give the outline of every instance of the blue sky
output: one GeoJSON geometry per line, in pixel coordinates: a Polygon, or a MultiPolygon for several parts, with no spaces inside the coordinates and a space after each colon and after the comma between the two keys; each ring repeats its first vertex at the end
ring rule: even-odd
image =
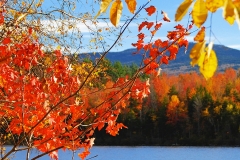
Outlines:
{"type": "MultiPolygon", "coordinates": [[[[225,21],[222,15],[222,9],[220,9],[215,13],[213,14],[212,23],[212,30],[213,34],[211,35],[211,39],[214,43],[215,44],[220,44],[225,45],[232,48],[239,49],[240,51],[240,31],[238,26],[235,22],[233,26],[229,25],[227,21],[225,21]]],[[[171,22],[169,23],[165,23],[161,29],[159,33],[157,33],[156,37],[166,37],[166,34],[168,30],[172,30],[174,26],[178,24],[179,23],[185,25],[187,24],[188,19],[188,15],[185,16],[182,21],[178,22],[175,22],[174,19],[176,10],[183,0],[156,0],[152,0],[151,4],[155,6],[158,10],[159,12],[162,10],[166,12],[171,20],[171,22]]],[[[210,16],[211,14],[209,12],[208,18],[204,25],[205,27],[209,27],[210,26],[210,16]]],[[[210,28],[206,29],[206,39],[209,43],[210,29],[208,29],[210,28]]],[[[194,37],[196,33],[191,34],[188,38],[189,41],[193,41],[193,37],[194,37]]],[[[150,20],[155,20],[155,16],[153,16],[148,19],[150,20]]],[[[137,2],[140,3],[140,0],[137,2]]],[[[196,28],[192,29],[195,30],[196,28]]],[[[161,15],[158,16],[161,17],[161,15]]]]}
{"type": "MultiPolygon", "coordinates": [[[[227,46],[231,48],[240,49],[240,31],[238,26],[236,23],[231,26],[223,19],[222,14],[222,9],[220,9],[215,13],[213,14],[212,25],[212,32],[215,33],[211,35],[211,40],[216,44],[221,44],[227,46]]],[[[159,13],[158,16],[159,19],[162,18],[161,11],[162,10],[167,13],[172,22],[168,23],[164,23],[159,32],[158,31],[154,38],[155,39],[159,38],[163,40],[166,39],[167,31],[173,30],[173,27],[179,23],[183,25],[187,25],[188,15],[185,16],[181,22],[174,22],[174,16],[177,9],[183,0],[152,0],[148,5],[154,5],[157,9],[159,13]]],[[[150,17],[146,15],[145,10],[141,10],[140,17],[136,20],[128,27],[128,31],[124,34],[120,42],[122,45],[120,46],[118,45],[111,50],[114,51],[121,51],[129,48],[133,48],[131,44],[136,42],[138,33],[137,30],[138,24],[145,20],[150,21],[156,21],[156,14],[150,17]]],[[[80,1],[76,8],[76,12],[82,13],[87,12],[93,15],[95,15],[99,9],[100,6],[97,3],[90,7],[91,2],[88,0],[80,1]],[[88,1],[88,4],[84,3],[88,1]]],[[[83,33],[83,37],[84,41],[82,45],[87,46],[90,44],[93,46],[95,45],[91,43],[92,35],[87,28],[83,24],[79,24],[79,27],[83,33]]],[[[105,40],[106,44],[105,49],[109,47],[106,45],[111,45],[119,32],[118,28],[116,31],[107,36],[108,32],[102,32],[103,36],[106,36],[105,40]]],[[[124,23],[124,19],[126,19],[126,16],[133,16],[128,10],[125,4],[125,0],[122,0],[124,4],[123,14],[119,28],[124,23]]],[[[99,21],[98,26],[103,29],[107,27],[114,27],[109,23],[99,21]]],[[[95,49],[89,49],[89,47],[85,47],[86,48],[82,48],[81,52],[98,51],[102,52],[102,48],[95,49]]],[[[49,1],[45,1],[43,5],[48,5],[57,4],[56,0],[49,1]]],[[[147,0],[137,0],[137,8],[144,4],[147,0]]],[[[210,12],[208,18],[204,25],[205,27],[210,27],[210,12]]],[[[210,30],[209,28],[206,31],[206,37],[207,43],[209,42],[210,30]]],[[[196,31],[187,38],[191,42],[196,33],[196,31]]],[[[107,13],[101,15],[100,18],[102,17],[106,18],[109,17],[109,8],[107,13]]],[[[150,39],[148,36],[145,40],[150,39]]],[[[92,29],[99,29],[96,27],[92,29]]],[[[88,25],[92,26],[91,24],[88,25]]],[[[192,29],[195,30],[196,28],[192,29]]],[[[109,22],[109,20],[106,21],[109,22]]]]}

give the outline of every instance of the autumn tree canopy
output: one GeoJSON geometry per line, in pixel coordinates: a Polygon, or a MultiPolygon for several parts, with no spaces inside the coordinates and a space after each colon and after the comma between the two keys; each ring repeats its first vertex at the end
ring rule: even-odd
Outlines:
{"type": "MultiPolygon", "coordinates": [[[[44,0],[15,1],[0,0],[0,68],[0,119],[2,132],[0,147],[4,145],[7,138],[11,139],[13,146],[11,150],[0,156],[3,160],[18,151],[26,150],[28,160],[31,148],[36,148],[42,153],[34,158],[34,160],[47,154],[54,159],[58,159],[57,150],[66,149],[74,151],[81,148],[82,152],[78,154],[81,159],[85,159],[94,143],[93,131],[104,129],[111,135],[116,136],[121,128],[126,127],[124,124],[117,122],[118,115],[129,103],[130,98],[141,104],[143,99],[149,95],[149,80],[143,81],[138,78],[142,73],[159,75],[158,68],[177,58],[179,48],[183,47],[186,51],[189,45],[185,37],[195,32],[191,30],[194,25],[200,28],[194,39],[196,45],[190,50],[191,65],[198,65],[202,74],[206,79],[210,79],[216,70],[217,64],[217,58],[215,53],[212,49],[212,42],[206,47],[204,22],[209,11],[213,12],[220,7],[224,8],[224,18],[231,24],[235,20],[239,23],[239,1],[225,0],[220,1],[196,0],[185,0],[176,11],[176,21],[180,21],[192,3],[194,4],[191,14],[192,19],[186,27],[178,23],[173,30],[168,31],[166,40],[154,37],[164,24],[171,21],[166,12],[152,5],[150,0],[137,5],[137,0],[126,0],[125,2],[131,15],[121,27],[117,28],[122,15],[123,4],[122,0],[104,0],[91,2],[98,4],[100,9],[96,15],[92,15],[88,12],[82,13],[80,9],[76,10],[78,1],[53,1],[52,6],[46,8],[44,0]],[[120,43],[121,37],[127,30],[128,26],[136,19],[140,12],[146,12],[148,16],[156,16],[156,22],[145,20],[138,25],[137,41],[131,43],[136,49],[135,54],[142,54],[142,63],[132,76],[121,77],[114,81],[106,75],[106,67],[103,62],[106,55],[114,46],[120,43]],[[98,49],[99,46],[102,50],[101,57],[93,62],[87,62],[79,58],[79,54],[84,47],[98,49]],[[75,24],[83,24],[91,34],[92,38],[88,46],[82,46],[84,40],[81,28],[75,24]],[[116,27],[100,27],[99,19],[110,22],[116,27]],[[112,44],[106,44],[103,38],[114,37],[112,44]],[[109,18],[105,19],[100,17],[109,8],[109,18]],[[149,41],[145,40],[147,36],[151,37],[149,41]],[[109,31],[103,33],[103,29],[109,31]],[[96,95],[100,95],[97,99],[96,95]]],[[[185,117],[184,113],[176,118],[171,110],[176,108],[183,110],[181,104],[177,101],[178,97],[172,95],[172,101],[169,105],[169,121],[177,121],[179,117],[185,117]]],[[[86,3],[90,10],[93,5],[86,3]]]]}

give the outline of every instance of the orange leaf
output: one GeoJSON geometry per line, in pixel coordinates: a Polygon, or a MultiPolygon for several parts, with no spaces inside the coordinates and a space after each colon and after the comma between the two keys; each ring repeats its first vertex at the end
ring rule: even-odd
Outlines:
{"type": "MultiPolygon", "coordinates": [[[[168,49],[168,50],[170,53],[170,57],[173,56],[175,56],[178,52],[178,46],[176,45],[171,45],[168,49]]],[[[174,57],[174,59],[175,59],[175,58],[174,57]]]]}
{"type": "Polygon", "coordinates": [[[140,32],[145,25],[148,25],[148,23],[149,22],[146,21],[142,22],[139,26],[138,31],[140,32]]]}
{"type": "Polygon", "coordinates": [[[152,48],[152,44],[151,43],[149,44],[144,45],[144,50],[147,51],[152,48]]]}
{"type": "Polygon", "coordinates": [[[134,11],[135,13],[137,3],[136,0],[125,0],[126,3],[130,12],[134,14],[134,11]]]}
{"type": "Polygon", "coordinates": [[[157,48],[154,48],[150,49],[150,51],[149,56],[154,58],[158,56],[158,49],[157,48]]]}
{"type": "Polygon", "coordinates": [[[150,65],[151,70],[153,70],[157,68],[158,68],[159,65],[155,62],[151,62],[150,65]]]}
{"type": "Polygon", "coordinates": [[[148,58],[144,60],[144,64],[146,65],[150,62],[150,58],[149,60],[148,58]]]}
{"type": "Polygon", "coordinates": [[[141,43],[132,43],[132,46],[136,47],[138,51],[139,50],[143,48],[143,44],[141,43]]]}
{"type": "Polygon", "coordinates": [[[145,34],[141,33],[139,33],[138,36],[139,39],[143,39],[145,36],[145,34]]]}
{"type": "Polygon", "coordinates": [[[8,38],[3,38],[5,39],[1,42],[5,45],[6,45],[10,43],[11,43],[11,42],[10,38],[6,37],[8,38]]]}
{"type": "Polygon", "coordinates": [[[162,41],[159,39],[157,39],[154,43],[155,46],[157,47],[161,47],[162,45],[162,41]]]}
{"type": "Polygon", "coordinates": [[[91,153],[87,150],[86,150],[80,154],[77,155],[83,160],[91,153]]]}
{"type": "Polygon", "coordinates": [[[165,64],[168,64],[169,57],[165,55],[163,55],[162,59],[161,57],[161,62],[165,64]]]}
{"type": "Polygon", "coordinates": [[[163,18],[164,21],[170,22],[170,20],[166,12],[162,11],[161,10],[161,15],[162,13],[164,17],[163,18]]]}
{"type": "Polygon", "coordinates": [[[116,27],[118,24],[120,20],[122,13],[123,6],[122,1],[117,0],[119,1],[114,1],[111,7],[110,12],[110,20],[112,24],[116,27]]]}
{"type": "Polygon", "coordinates": [[[62,55],[61,51],[60,50],[56,50],[54,51],[56,56],[59,57],[63,56],[62,55]]]}
{"type": "Polygon", "coordinates": [[[5,63],[6,60],[7,62],[8,58],[12,57],[10,56],[6,56],[2,58],[0,58],[0,64],[1,64],[5,63]]]}
{"type": "Polygon", "coordinates": [[[4,17],[1,13],[0,16],[0,25],[4,23],[4,17]]]}
{"type": "Polygon", "coordinates": [[[170,40],[175,40],[177,37],[177,32],[175,31],[168,31],[167,38],[170,40]]]}
{"type": "Polygon", "coordinates": [[[162,23],[157,23],[155,26],[155,30],[158,30],[162,25],[162,23]]]}
{"type": "Polygon", "coordinates": [[[161,45],[162,49],[163,48],[168,46],[168,41],[166,40],[167,41],[163,41],[163,43],[161,45]]]}
{"type": "Polygon", "coordinates": [[[28,31],[31,36],[32,32],[32,30],[31,26],[28,30],[28,31]]]}
{"type": "Polygon", "coordinates": [[[178,43],[179,47],[185,46],[185,54],[187,51],[188,45],[188,41],[185,39],[181,39],[183,38],[179,39],[178,43]]]}
{"type": "Polygon", "coordinates": [[[154,13],[156,12],[156,8],[153,6],[149,6],[151,7],[145,8],[145,9],[149,16],[150,16],[154,13]]]}
{"type": "Polygon", "coordinates": [[[149,22],[147,25],[148,30],[155,24],[153,22],[149,22]]]}
{"type": "Polygon", "coordinates": [[[173,28],[176,28],[177,30],[181,30],[185,28],[181,25],[179,23],[178,25],[173,28]]]}
{"type": "Polygon", "coordinates": [[[201,27],[201,29],[200,30],[194,38],[194,41],[199,42],[203,42],[205,38],[205,27],[201,27]]]}
{"type": "Polygon", "coordinates": [[[152,30],[154,31],[151,31],[152,36],[154,36],[155,35],[157,30],[152,30]]]}

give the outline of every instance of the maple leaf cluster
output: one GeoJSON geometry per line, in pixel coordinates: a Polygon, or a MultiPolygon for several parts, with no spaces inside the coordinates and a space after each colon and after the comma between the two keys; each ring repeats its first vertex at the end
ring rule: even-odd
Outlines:
{"type": "MultiPolygon", "coordinates": [[[[1,40],[0,47],[0,117],[6,119],[8,125],[3,129],[7,132],[18,138],[14,140],[13,149],[8,152],[3,159],[16,150],[22,144],[27,145],[28,148],[36,148],[43,153],[40,156],[47,154],[53,159],[58,159],[57,151],[60,149],[67,149],[71,150],[84,149],[82,153],[79,153],[79,157],[83,159],[90,153],[89,150],[94,143],[94,139],[93,135],[95,129],[102,130],[106,125],[106,132],[113,136],[117,135],[120,129],[126,127],[121,123],[116,122],[117,118],[121,111],[128,103],[129,98],[133,96],[140,101],[149,94],[148,84],[137,79],[119,78],[117,82],[108,81],[104,90],[100,90],[94,86],[90,85],[93,79],[97,79],[98,72],[97,67],[90,65],[86,68],[86,63],[71,64],[69,56],[63,55],[59,49],[46,54],[42,49],[42,45],[32,37],[33,29],[29,28],[28,33],[21,35],[20,41],[12,41],[11,35],[1,40]],[[97,97],[99,101],[93,104],[91,100],[97,97]]],[[[4,23],[3,19],[0,23],[4,23]]]]}
{"type": "MultiPolygon", "coordinates": [[[[156,69],[159,68],[161,64],[168,64],[170,60],[172,60],[176,59],[176,58],[179,48],[184,46],[186,51],[188,46],[188,42],[185,38],[186,35],[188,35],[188,30],[190,30],[192,26],[193,25],[189,25],[188,28],[184,28],[182,25],[178,24],[173,31],[169,31],[167,35],[167,40],[156,39],[155,41],[151,41],[153,37],[161,27],[163,23],[161,21],[151,22],[145,21],[140,24],[139,25],[138,29],[139,33],[138,35],[138,39],[136,43],[132,43],[133,46],[136,47],[137,51],[135,54],[144,52],[143,53],[143,68],[145,73],[149,74],[155,72],[156,69]],[[150,31],[150,39],[151,39],[148,43],[143,40],[148,36],[142,32],[145,26],[148,31],[150,31]]],[[[145,9],[148,15],[151,16],[155,13],[157,9],[153,6],[151,6],[145,9]]],[[[169,20],[167,13],[163,11],[161,11],[161,12],[163,16],[162,21],[170,22],[170,18],[169,20]]]]}

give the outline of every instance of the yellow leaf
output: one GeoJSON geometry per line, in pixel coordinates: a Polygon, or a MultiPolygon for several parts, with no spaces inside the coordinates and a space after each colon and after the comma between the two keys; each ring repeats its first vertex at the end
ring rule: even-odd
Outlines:
{"type": "Polygon", "coordinates": [[[224,5],[224,0],[206,0],[206,7],[209,11],[213,13],[217,11],[216,10],[224,5]]]}
{"type": "Polygon", "coordinates": [[[49,66],[52,64],[52,61],[50,57],[47,57],[44,62],[44,65],[49,66]]]}
{"type": "Polygon", "coordinates": [[[204,41],[205,37],[205,27],[201,27],[201,29],[200,30],[194,38],[194,41],[199,42],[200,42],[204,41]]]}
{"type": "Polygon", "coordinates": [[[21,21],[24,20],[27,15],[27,13],[23,13],[25,14],[20,14],[17,18],[15,22],[16,24],[21,21]]]}
{"type": "Polygon", "coordinates": [[[192,16],[194,23],[198,28],[206,21],[208,15],[208,11],[206,7],[205,1],[203,0],[197,0],[194,5],[193,7],[192,16]]]}
{"type": "MultiPolygon", "coordinates": [[[[204,51],[203,62],[202,64],[199,64],[200,68],[199,69],[200,71],[207,80],[212,77],[217,69],[218,63],[216,54],[214,50],[211,50],[209,57],[208,56],[207,54],[209,53],[205,52],[204,51]]],[[[208,48],[205,49],[208,50],[208,48]]]]}
{"type": "Polygon", "coordinates": [[[240,1],[235,1],[233,2],[235,7],[234,10],[236,21],[239,27],[240,30],[240,1]]]}
{"type": "Polygon", "coordinates": [[[225,2],[223,10],[223,16],[226,21],[231,25],[234,23],[235,17],[234,8],[235,8],[232,2],[232,0],[225,0],[225,2]]]}
{"type": "Polygon", "coordinates": [[[180,5],[177,10],[175,16],[175,21],[181,21],[183,17],[184,17],[187,12],[193,1],[194,0],[184,0],[180,5]]]}
{"type": "Polygon", "coordinates": [[[110,19],[111,23],[115,26],[117,26],[120,20],[122,12],[123,6],[122,2],[120,0],[116,0],[112,5],[112,6],[110,10],[110,19]]]}
{"type": "Polygon", "coordinates": [[[190,55],[189,55],[192,60],[192,61],[189,63],[193,66],[197,64],[199,64],[199,60],[201,56],[201,55],[204,51],[205,45],[205,41],[201,42],[199,42],[194,45],[190,52],[190,55]]]}
{"type": "Polygon", "coordinates": [[[90,43],[95,43],[96,42],[96,38],[92,38],[90,41],[90,43]]]}
{"type": "Polygon", "coordinates": [[[113,0],[102,0],[100,8],[101,13],[105,13],[108,7],[112,1],[113,0]]]}
{"type": "Polygon", "coordinates": [[[175,102],[173,103],[178,104],[180,103],[178,96],[177,98],[177,95],[172,95],[171,98],[171,102],[175,102]]]}
{"type": "Polygon", "coordinates": [[[95,20],[101,13],[105,13],[107,9],[112,1],[113,0],[102,0],[101,2],[100,9],[97,14],[94,18],[95,20]]]}
{"type": "Polygon", "coordinates": [[[59,44],[56,48],[56,50],[60,50],[61,48],[61,46],[59,44]]]}
{"type": "Polygon", "coordinates": [[[130,12],[134,14],[134,11],[135,13],[137,3],[136,0],[125,0],[126,3],[130,12]]]}

